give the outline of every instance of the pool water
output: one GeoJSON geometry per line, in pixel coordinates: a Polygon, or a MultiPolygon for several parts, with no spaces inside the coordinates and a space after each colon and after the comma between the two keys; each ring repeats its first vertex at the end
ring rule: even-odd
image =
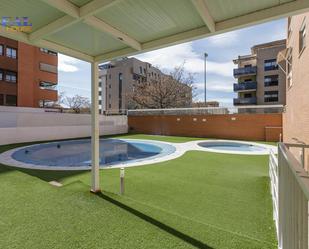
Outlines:
{"type": "MultiPolygon", "coordinates": [[[[13,153],[12,158],[19,161],[35,165],[58,166],[72,167],[81,166],[91,166],[91,142],[89,138],[84,140],[76,140],[56,142],[44,144],[35,145],[23,148],[13,153]]],[[[140,141],[116,139],[100,139],[100,165],[106,166],[128,161],[131,162],[139,161],[145,159],[160,157],[173,153],[175,151],[175,147],[171,145],[158,142],[146,141],[140,141]]]]}
{"type": "Polygon", "coordinates": [[[214,142],[210,141],[208,142],[204,142],[197,144],[202,147],[217,150],[228,151],[232,151],[251,152],[267,152],[268,149],[264,147],[256,145],[238,142],[214,142]]]}

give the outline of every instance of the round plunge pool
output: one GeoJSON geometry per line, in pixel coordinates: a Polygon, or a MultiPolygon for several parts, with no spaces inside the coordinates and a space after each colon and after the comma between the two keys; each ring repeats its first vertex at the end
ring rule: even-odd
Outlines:
{"type": "MultiPolygon", "coordinates": [[[[11,153],[11,158],[16,162],[12,165],[19,167],[56,170],[68,169],[75,170],[90,169],[91,165],[91,139],[84,139],[82,140],[76,140],[64,141],[40,144],[18,148],[11,153]]],[[[129,139],[100,139],[100,167],[111,167],[117,165],[123,165],[133,163],[142,162],[146,160],[153,160],[167,156],[175,152],[176,148],[172,145],[160,142],[129,139]]]]}
{"type": "Polygon", "coordinates": [[[276,147],[267,145],[248,142],[234,141],[216,140],[209,140],[211,141],[206,141],[198,143],[198,147],[199,146],[208,151],[223,153],[238,154],[253,154],[260,155],[269,154],[270,149],[274,149],[276,147]]]}

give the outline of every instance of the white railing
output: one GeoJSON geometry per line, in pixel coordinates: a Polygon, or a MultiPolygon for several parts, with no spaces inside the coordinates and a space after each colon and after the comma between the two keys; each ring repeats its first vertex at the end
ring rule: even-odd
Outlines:
{"type": "Polygon", "coordinates": [[[278,244],[280,249],[308,249],[308,211],[309,189],[309,176],[301,164],[294,156],[285,144],[280,143],[278,147],[278,163],[276,168],[276,157],[272,154],[270,155],[269,170],[271,181],[271,190],[273,198],[274,213],[274,217],[276,224],[278,239],[278,244]]]}
{"type": "Polygon", "coordinates": [[[278,175],[278,159],[274,152],[271,149],[269,156],[269,173],[271,186],[271,190],[273,205],[273,218],[275,222],[277,234],[277,237],[279,237],[278,230],[278,225],[279,227],[278,220],[278,175]]]}
{"type": "Polygon", "coordinates": [[[235,114],[258,113],[281,113],[285,110],[283,105],[260,105],[254,106],[250,106],[216,107],[209,107],[187,108],[178,108],[156,109],[136,109],[128,110],[128,115],[134,116],[141,115],[205,115],[228,114],[235,114]]]}

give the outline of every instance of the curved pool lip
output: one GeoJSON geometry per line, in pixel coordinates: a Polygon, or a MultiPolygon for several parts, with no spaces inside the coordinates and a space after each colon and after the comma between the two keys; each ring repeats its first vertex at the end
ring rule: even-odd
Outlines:
{"type": "MultiPolygon", "coordinates": [[[[0,164],[4,164],[9,166],[21,168],[42,170],[59,171],[63,170],[68,171],[77,171],[89,170],[92,168],[89,166],[67,166],[65,165],[53,166],[34,164],[24,162],[13,159],[13,154],[18,151],[24,149],[39,145],[39,144],[43,144],[45,145],[58,143],[63,141],[57,141],[53,142],[40,143],[24,146],[15,148],[4,152],[0,154],[0,164]]],[[[149,143],[159,146],[163,144],[169,145],[175,147],[175,151],[169,154],[165,155],[160,154],[145,158],[129,161],[117,163],[114,163],[106,165],[100,165],[100,169],[120,168],[125,167],[131,167],[157,163],[174,159],[181,156],[184,152],[176,148],[175,144],[166,142],[153,140],[131,139],[126,139],[116,138],[119,140],[130,142],[130,141],[134,142],[149,143]]],[[[89,139],[78,139],[76,140],[63,140],[66,141],[84,141],[89,139]]]]}
{"type": "MultiPolygon", "coordinates": [[[[159,157],[160,154],[146,158],[124,162],[117,163],[108,165],[101,165],[100,168],[103,169],[107,169],[127,167],[131,167],[149,165],[171,160],[177,158],[181,156],[188,151],[199,151],[219,153],[229,154],[252,155],[265,155],[269,154],[270,149],[277,155],[277,147],[275,146],[260,143],[235,140],[212,139],[204,140],[199,140],[191,141],[183,143],[174,143],[154,140],[138,139],[125,139],[117,138],[118,140],[127,141],[141,142],[155,144],[164,144],[171,145],[175,147],[175,151],[173,153],[159,157]],[[207,148],[200,146],[199,143],[203,143],[206,142],[233,142],[254,145],[266,148],[268,151],[245,151],[219,150],[207,148]]],[[[39,143],[36,144],[20,147],[6,151],[0,154],[0,163],[10,166],[15,167],[22,168],[43,170],[58,171],[64,170],[65,171],[78,171],[89,170],[92,168],[88,166],[78,166],[74,167],[62,166],[58,166],[36,165],[15,160],[12,156],[16,151],[38,145],[39,143]]],[[[79,139],[77,140],[64,140],[67,141],[83,141],[87,139],[79,139]]],[[[55,142],[40,143],[43,144],[50,144],[59,143],[59,141],[55,142]]]]}
{"type": "Polygon", "coordinates": [[[200,140],[195,143],[195,150],[211,152],[229,154],[249,155],[268,155],[271,149],[276,155],[277,153],[277,148],[276,146],[259,143],[236,140],[229,140],[217,139],[214,139],[210,140],[200,140]],[[231,150],[217,149],[211,148],[207,148],[200,145],[198,144],[203,143],[215,143],[221,142],[224,143],[231,143],[246,144],[255,146],[265,148],[265,151],[247,151],[231,150]]]}

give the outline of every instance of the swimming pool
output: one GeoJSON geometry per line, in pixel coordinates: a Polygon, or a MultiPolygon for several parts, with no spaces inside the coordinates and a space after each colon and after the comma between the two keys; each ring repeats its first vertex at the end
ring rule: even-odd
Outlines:
{"type": "MultiPolygon", "coordinates": [[[[23,147],[16,150],[11,153],[12,160],[15,161],[15,166],[20,166],[41,169],[90,169],[91,165],[91,139],[84,139],[82,140],[75,140],[46,143],[23,147]],[[21,165],[17,165],[19,161],[21,165]]],[[[145,160],[153,160],[165,157],[175,152],[176,148],[170,144],[154,141],[150,141],[123,139],[100,139],[100,167],[110,167],[114,165],[120,165],[126,163],[134,163],[141,162],[145,160]]]]}
{"type": "Polygon", "coordinates": [[[235,141],[215,140],[211,140],[209,141],[205,141],[198,143],[198,147],[199,146],[208,150],[209,151],[227,153],[252,154],[268,154],[270,149],[273,149],[274,146],[272,146],[260,144],[248,142],[235,141]]]}

